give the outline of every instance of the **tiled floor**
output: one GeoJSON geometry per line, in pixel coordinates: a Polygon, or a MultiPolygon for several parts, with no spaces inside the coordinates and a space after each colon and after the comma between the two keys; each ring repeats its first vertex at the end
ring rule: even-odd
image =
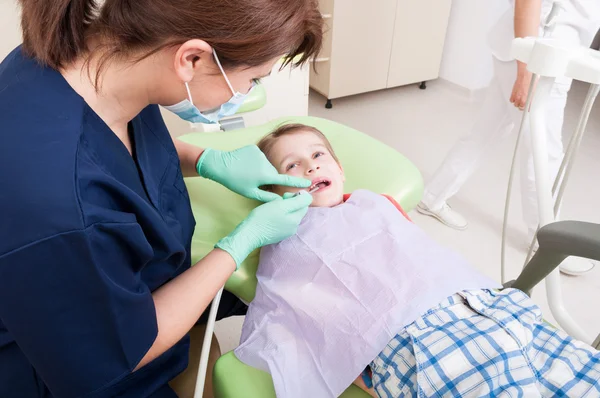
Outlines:
{"type": "MultiPolygon", "coordinates": [[[[325,99],[315,92],[311,93],[309,114],[339,122],[364,132],[399,150],[415,163],[426,178],[433,173],[455,141],[468,130],[478,110],[479,103],[471,102],[442,82],[430,82],[426,91],[419,90],[414,85],[335,100],[333,109],[324,109],[325,99]]],[[[477,269],[500,281],[500,240],[507,180],[514,143],[514,137],[495,147],[475,174],[450,203],[470,221],[469,227],[465,232],[454,231],[430,218],[415,214],[412,218],[436,240],[461,252],[477,269]]],[[[600,223],[600,181],[598,175],[600,162],[600,105],[596,105],[565,196],[562,214],[563,219],[576,219],[600,223]]],[[[600,332],[600,318],[593,304],[600,302],[600,265],[583,277],[561,276],[566,307],[587,333],[594,336],[600,332]]],[[[525,231],[521,219],[518,182],[514,187],[507,254],[510,278],[517,276],[525,256],[525,231]]],[[[565,137],[571,133],[578,118],[587,87],[577,83],[572,89],[565,117],[565,137]]],[[[223,351],[231,350],[238,342],[242,320],[238,318],[219,322],[217,332],[223,351]]],[[[546,299],[544,286],[539,286],[534,293],[534,298],[542,308],[547,319],[553,321],[546,299]]]]}

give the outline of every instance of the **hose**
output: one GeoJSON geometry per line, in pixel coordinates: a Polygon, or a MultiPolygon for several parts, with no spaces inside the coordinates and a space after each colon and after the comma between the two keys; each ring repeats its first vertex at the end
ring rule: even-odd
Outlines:
{"type": "Polygon", "coordinates": [[[534,89],[540,77],[536,74],[533,74],[531,82],[529,87],[528,94],[524,111],[516,141],[514,154],[512,160],[508,183],[506,198],[502,233],[501,254],[501,282],[506,283],[506,272],[505,268],[506,252],[506,234],[508,222],[508,217],[510,206],[510,201],[514,176],[516,161],[524,128],[528,118],[530,106],[534,96],[534,89]]]}
{"type": "Polygon", "coordinates": [[[206,376],[207,372],[210,349],[216,321],[218,307],[220,302],[224,287],[222,287],[218,292],[212,302],[210,310],[207,324],[202,347],[196,383],[194,395],[194,398],[202,398],[204,390],[206,376]]]}

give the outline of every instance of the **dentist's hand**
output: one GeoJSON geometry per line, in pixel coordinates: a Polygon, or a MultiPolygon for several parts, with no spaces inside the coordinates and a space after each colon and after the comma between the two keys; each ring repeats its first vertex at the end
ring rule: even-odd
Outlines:
{"type": "Polygon", "coordinates": [[[257,248],[282,241],[295,233],[300,223],[313,199],[311,195],[299,195],[293,198],[285,199],[280,198],[253,209],[246,219],[240,223],[232,233],[218,242],[215,247],[219,248],[229,253],[234,259],[238,268],[248,255],[257,248]]]}
{"type": "Polygon", "coordinates": [[[219,183],[233,191],[248,198],[264,202],[281,199],[280,195],[262,190],[258,187],[266,185],[278,185],[299,188],[306,188],[311,185],[311,181],[278,173],[265,156],[256,145],[251,145],[230,152],[226,152],[212,149],[205,149],[200,157],[196,166],[199,175],[219,183]]]}
{"type": "Polygon", "coordinates": [[[532,73],[527,70],[524,64],[519,63],[517,77],[513,87],[512,93],[510,98],[510,102],[514,104],[514,106],[520,109],[520,110],[524,110],[526,103],[530,85],[532,78],[532,73]]]}

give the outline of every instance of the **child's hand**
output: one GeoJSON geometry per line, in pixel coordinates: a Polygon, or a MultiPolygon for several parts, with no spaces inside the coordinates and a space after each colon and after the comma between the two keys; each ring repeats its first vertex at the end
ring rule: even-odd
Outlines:
{"type": "Polygon", "coordinates": [[[357,386],[374,398],[378,398],[378,397],[374,389],[375,388],[368,388],[365,384],[362,378],[362,376],[359,376],[354,382],[353,384],[357,386]]]}
{"type": "MultiPolygon", "coordinates": [[[[363,374],[359,375],[357,379],[355,380],[353,384],[357,386],[363,390],[364,391],[370,394],[370,396],[375,397],[373,398],[378,398],[371,381],[371,387],[368,387],[365,383],[364,378],[363,380],[364,371],[363,374]]],[[[370,379],[371,377],[371,371],[369,367],[364,372],[368,371],[368,375],[370,379]]]]}

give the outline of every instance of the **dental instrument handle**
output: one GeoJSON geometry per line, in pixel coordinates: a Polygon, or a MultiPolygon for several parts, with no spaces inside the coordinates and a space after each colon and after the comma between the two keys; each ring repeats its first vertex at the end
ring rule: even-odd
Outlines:
{"type": "Polygon", "coordinates": [[[302,194],[312,194],[320,189],[320,187],[316,187],[308,191],[304,190],[302,190],[296,193],[293,197],[295,197],[302,194]]]}
{"type": "Polygon", "coordinates": [[[203,396],[204,388],[208,365],[210,351],[216,320],[218,308],[224,288],[223,286],[217,293],[211,305],[211,309],[210,310],[202,347],[196,383],[195,387],[194,398],[202,398],[203,396]]]}
{"type": "Polygon", "coordinates": [[[525,107],[523,113],[523,115],[517,137],[510,171],[506,197],[502,234],[501,253],[501,283],[507,282],[506,275],[506,234],[508,222],[508,216],[510,208],[510,201],[515,170],[516,161],[524,127],[527,120],[531,102],[534,95],[534,88],[539,78],[538,74],[533,74],[529,88],[525,107]]]}

